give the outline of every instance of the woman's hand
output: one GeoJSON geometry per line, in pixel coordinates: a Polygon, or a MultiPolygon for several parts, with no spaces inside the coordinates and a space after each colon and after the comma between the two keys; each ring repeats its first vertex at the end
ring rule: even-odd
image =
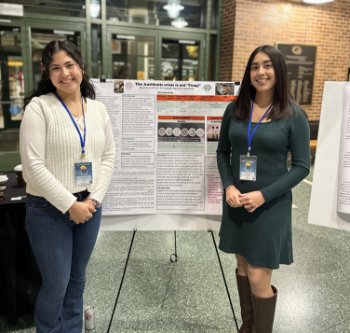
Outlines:
{"type": "Polygon", "coordinates": [[[242,205],[240,201],[240,198],[241,194],[239,190],[236,187],[232,185],[230,185],[225,189],[226,197],[226,201],[228,205],[234,208],[241,207],[242,205]]]}
{"type": "Polygon", "coordinates": [[[91,219],[93,215],[96,211],[96,209],[93,203],[88,201],[86,202],[81,202],[75,201],[72,206],[68,210],[70,218],[73,221],[77,224],[84,223],[90,219],[91,219]]]}
{"type": "Polygon", "coordinates": [[[88,198],[83,201],[86,202],[93,210],[95,207],[95,212],[96,210],[96,205],[93,199],[88,198]]]}
{"type": "Polygon", "coordinates": [[[252,191],[254,192],[250,192],[243,194],[241,194],[239,198],[241,205],[249,212],[253,212],[258,208],[265,203],[265,199],[260,191],[252,191]]]}

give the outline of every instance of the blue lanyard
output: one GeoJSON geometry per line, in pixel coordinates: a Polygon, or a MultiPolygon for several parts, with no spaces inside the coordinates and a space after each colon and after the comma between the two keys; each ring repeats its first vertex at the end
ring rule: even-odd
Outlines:
{"type": "Polygon", "coordinates": [[[86,125],[84,108],[83,97],[81,98],[82,102],[83,124],[84,122],[84,132],[83,137],[76,122],[70,111],[64,102],[56,92],[55,94],[57,98],[61,103],[64,108],[67,112],[71,119],[78,133],[80,139],[81,149],[81,154],[82,160],[85,156],[85,152],[86,134],[86,125]]]}
{"type": "Polygon", "coordinates": [[[259,120],[258,122],[253,129],[252,133],[251,131],[252,121],[253,107],[253,103],[251,103],[250,113],[248,125],[248,134],[247,132],[248,140],[248,149],[247,156],[249,157],[250,155],[252,140],[255,133],[257,129],[260,124],[267,116],[272,109],[273,105],[272,104],[268,107],[266,111],[259,120]]]}

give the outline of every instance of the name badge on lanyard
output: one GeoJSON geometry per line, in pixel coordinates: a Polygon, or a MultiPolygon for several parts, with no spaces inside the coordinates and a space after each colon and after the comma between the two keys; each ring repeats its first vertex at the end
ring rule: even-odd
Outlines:
{"type": "Polygon", "coordinates": [[[74,164],[75,178],[76,185],[80,185],[84,186],[92,184],[92,163],[90,162],[78,162],[74,164]]]}
{"type": "Polygon", "coordinates": [[[256,181],[257,163],[257,156],[240,155],[240,180],[251,181],[256,181]]]}
{"type": "Polygon", "coordinates": [[[75,181],[76,185],[81,186],[86,186],[92,184],[93,180],[92,169],[92,162],[88,162],[84,161],[85,157],[86,132],[86,122],[85,117],[83,97],[82,98],[82,108],[84,128],[83,131],[83,135],[82,135],[76,122],[70,111],[64,102],[57,93],[55,95],[62,105],[67,112],[71,119],[73,124],[75,127],[80,139],[81,151],[81,162],[74,163],[74,171],[75,181]]]}
{"type": "Polygon", "coordinates": [[[247,135],[248,139],[248,150],[246,155],[240,155],[240,170],[239,174],[240,176],[240,180],[249,181],[256,181],[257,177],[257,156],[250,154],[251,150],[252,140],[255,133],[258,127],[262,121],[266,118],[268,114],[272,109],[272,105],[269,106],[266,111],[255,126],[251,132],[253,108],[253,103],[251,104],[250,115],[248,125],[247,135]]]}

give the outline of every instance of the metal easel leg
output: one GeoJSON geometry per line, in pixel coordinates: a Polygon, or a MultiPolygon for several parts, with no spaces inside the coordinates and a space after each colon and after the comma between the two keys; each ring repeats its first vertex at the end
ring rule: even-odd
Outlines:
{"type": "Polygon", "coordinates": [[[176,229],[174,232],[174,248],[175,252],[174,253],[170,255],[170,262],[172,263],[176,263],[178,261],[177,250],[177,244],[176,229]]]}
{"type": "Polygon", "coordinates": [[[227,284],[225,274],[222,265],[220,257],[217,246],[214,235],[212,230],[208,230],[209,233],[211,234],[214,245],[214,246],[218,260],[221,272],[224,282],[227,294],[232,312],[237,332],[239,331],[237,320],[233,306],[229,290],[227,284]]]}
{"type": "Polygon", "coordinates": [[[123,273],[116,299],[114,305],[111,318],[108,326],[107,333],[109,333],[111,328],[112,323],[116,308],[118,302],[122,287],[125,277],[126,271],[128,264],[134,240],[137,231],[138,230],[134,229],[131,241],[128,252],[127,258],[125,264],[123,273]]]}

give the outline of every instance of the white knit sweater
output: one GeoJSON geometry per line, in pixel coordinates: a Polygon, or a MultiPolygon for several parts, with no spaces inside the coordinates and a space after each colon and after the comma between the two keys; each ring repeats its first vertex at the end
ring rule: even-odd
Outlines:
{"type": "MultiPolygon", "coordinates": [[[[86,153],[85,161],[92,162],[93,182],[90,186],[79,186],[75,185],[74,164],[81,161],[81,148],[79,136],[70,117],[56,96],[50,93],[32,99],[25,109],[20,131],[20,152],[24,178],[27,184],[26,191],[30,194],[43,197],[63,213],[69,209],[76,199],[72,193],[79,192],[87,189],[90,193],[89,197],[98,201],[102,202],[112,177],[115,157],[115,144],[110,120],[105,107],[102,103],[88,98],[85,112],[86,122],[86,143],[85,147],[86,153]]],[[[81,130],[83,121],[76,121],[81,130]]]]}

